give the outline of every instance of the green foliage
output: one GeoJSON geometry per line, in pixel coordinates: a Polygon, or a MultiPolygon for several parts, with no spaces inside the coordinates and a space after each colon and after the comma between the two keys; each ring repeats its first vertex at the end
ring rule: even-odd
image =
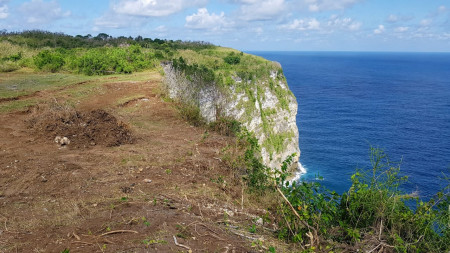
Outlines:
{"type": "Polygon", "coordinates": [[[249,229],[248,231],[251,233],[254,233],[252,234],[256,233],[256,226],[257,225],[253,224],[252,225],[249,229]]]}
{"type": "Polygon", "coordinates": [[[20,68],[19,64],[15,62],[11,61],[7,60],[9,61],[0,61],[0,72],[11,72],[16,70],[20,68]]]}
{"type": "Polygon", "coordinates": [[[190,103],[189,104],[185,104],[179,103],[177,106],[179,113],[183,119],[187,121],[191,124],[195,126],[201,126],[205,124],[205,123],[202,117],[201,118],[200,110],[198,106],[190,103]]]}
{"type": "MultiPolygon", "coordinates": [[[[405,194],[400,190],[402,184],[407,181],[407,177],[400,175],[399,163],[392,163],[381,149],[371,148],[371,169],[359,170],[351,177],[352,185],[347,193],[340,195],[324,188],[317,182],[292,182],[287,181],[289,165],[292,161],[293,156],[288,157],[283,163],[280,169],[270,170],[265,170],[266,176],[261,174],[264,170],[249,169],[247,183],[249,187],[254,188],[253,192],[272,191],[278,187],[292,206],[283,201],[277,209],[278,222],[279,226],[278,234],[279,238],[312,246],[321,246],[311,243],[310,233],[314,230],[314,236],[327,241],[332,240],[341,243],[359,245],[376,242],[385,244],[399,252],[446,252],[450,249],[449,210],[450,202],[449,185],[426,203],[411,195],[405,194]],[[406,202],[416,199],[417,204],[414,208],[406,202]],[[297,215],[292,211],[292,207],[296,210],[297,215]]],[[[449,183],[449,177],[443,178],[449,183]]]]}
{"type": "Polygon", "coordinates": [[[418,197],[403,193],[400,189],[401,185],[407,181],[407,177],[399,175],[400,168],[398,164],[391,162],[383,151],[375,148],[371,148],[371,170],[359,170],[352,177],[352,185],[349,191],[342,195],[340,206],[340,221],[349,229],[364,231],[373,228],[382,231],[387,240],[396,247],[397,251],[408,252],[418,250],[430,252],[441,252],[448,249],[449,245],[444,243],[450,239],[448,231],[448,210],[438,208],[436,204],[444,205],[448,207],[450,203],[447,186],[447,194],[440,192],[432,199],[426,203],[420,201],[418,197]],[[406,201],[416,198],[417,204],[415,208],[408,206],[406,201]]]}
{"type": "Polygon", "coordinates": [[[46,31],[34,30],[28,30],[30,31],[16,32],[4,32],[0,34],[0,41],[8,41],[15,44],[32,48],[43,48],[47,47],[52,48],[63,48],[67,49],[82,48],[96,48],[108,46],[119,47],[119,46],[138,45],[144,48],[149,48],[163,50],[167,52],[175,50],[185,49],[198,50],[210,48],[214,48],[214,45],[201,41],[186,41],[176,40],[178,41],[144,38],[138,35],[136,38],[120,36],[121,37],[113,37],[104,33],[100,33],[94,37],[89,34],[84,36],[80,35],[72,36],[61,33],[54,33],[46,31]]]}
{"type": "Polygon", "coordinates": [[[62,50],[43,50],[45,51],[41,51],[38,55],[34,57],[34,63],[38,69],[53,72],[60,70],[65,63],[65,61],[63,57],[62,50]]]}
{"type": "Polygon", "coordinates": [[[240,133],[242,127],[240,122],[234,119],[226,117],[220,117],[220,118],[216,120],[216,121],[209,124],[209,127],[215,131],[223,135],[228,136],[238,136],[236,135],[240,133]]]}
{"type": "Polygon", "coordinates": [[[205,84],[209,84],[215,81],[215,76],[214,71],[210,69],[204,65],[199,65],[195,63],[193,64],[188,64],[183,57],[180,56],[179,59],[174,59],[172,60],[172,64],[173,68],[181,72],[185,75],[187,79],[191,81],[195,80],[197,82],[201,82],[205,84]]]}
{"type": "Polygon", "coordinates": [[[231,52],[231,53],[227,55],[224,59],[224,60],[227,64],[234,65],[239,64],[240,62],[240,56],[236,54],[233,52],[231,52]]]}
{"type": "MultiPolygon", "coordinates": [[[[115,38],[105,33],[101,33],[94,37],[90,35],[83,36],[79,35],[74,37],[60,33],[54,33],[43,31],[34,30],[16,33],[1,32],[0,37],[0,48],[5,51],[0,53],[0,72],[6,72],[13,71],[25,66],[35,67],[40,70],[54,72],[64,70],[72,71],[89,75],[102,75],[116,73],[129,73],[146,69],[159,65],[159,60],[168,60],[175,54],[176,50],[190,49],[195,51],[215,47],[207,42],[189,42],[143,38],[139,36],[134,39],[130,37],[119,37],[115,38]],[[17,51],[18,47],[23,51],[17,51]]],[[[206,68],[200,66],[199,69],[211,77],[211,72],[206,68]]]]}
{"type": "Polygon", "coordinates": [[[260,147],[257,140],[254,136],[254,134],[244,129],[238,136],[241,143],[246,146],[243,157],[243,164],[246,169],[246,175],[244,178],[251,192],[262,194],[270,187],[270,169],[262,163],[260,155],[260,147]]]}

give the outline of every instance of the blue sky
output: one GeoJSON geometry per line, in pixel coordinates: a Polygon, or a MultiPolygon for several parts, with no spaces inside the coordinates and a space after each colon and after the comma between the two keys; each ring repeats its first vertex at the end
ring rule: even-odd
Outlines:
{"type": "Polygon", "coordinates": [[[114,36],[140,36],[152,38],[208,41],[218,45],[244,50],[336,51],[450,51],[450,0],[259,0],[80,0],[76,1],[60,0],[0,0],[0,30],[15,31],[38,29],[75,35],[97,34],[101,32],[114,36]]]}

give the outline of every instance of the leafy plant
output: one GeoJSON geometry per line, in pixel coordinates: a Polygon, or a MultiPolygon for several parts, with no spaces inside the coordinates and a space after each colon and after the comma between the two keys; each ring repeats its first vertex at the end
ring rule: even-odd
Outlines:
{"type": "Polygon", "coordinates": [[[61,52],[62,51],[56,51],[44,50],[39,53],[34,59],[34,63],[38,69],[54,72],[60,70],[65,63],[63,56],[61,52]]]}
{"type": "Polygon", "coordinates": [[[227,55],[224,59],[225,62],[231,65],[235,65],[240,63],[240,56],[236,54],[233,52],[231,52],[231,53],[227,55]]]}

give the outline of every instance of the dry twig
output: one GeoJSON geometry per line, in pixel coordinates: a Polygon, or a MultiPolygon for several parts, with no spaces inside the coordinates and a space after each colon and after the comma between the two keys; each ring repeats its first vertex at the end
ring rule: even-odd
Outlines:
{"type": "Polygon", "coordinates": [[[178,243],[175,234],[173,237],[175,245],[186,249],[190,252],[192,252],[191,248],[185,245],[178,243]]]}
{"type": "Polygon", "coordinates": [[[102,236],[111,235],[109,234],[124,233],[136,233],[136,234],[139,232],[132,230],[114,230],[116,231],[112,231],[101,234],[100,237],[102,236]]]}

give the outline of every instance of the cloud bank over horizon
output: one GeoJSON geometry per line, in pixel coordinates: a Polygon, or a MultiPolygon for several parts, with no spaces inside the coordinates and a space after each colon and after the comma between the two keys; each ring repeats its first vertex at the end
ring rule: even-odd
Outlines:
{"type": "Polygon", "coordinates": [[[74,1],[48,0],[0,0],[0,29],[11,31],[38,29],[77,35],[105,33],[115,36],[139,36],[154,38],[208,41],[218,45],[232,47],[242,50],[306,50],[353,51],[450,51],[450,4],[444,0],[429,1],[413,0],[409,1],[367,0],[205,0],[99,0],[94,2],[84,0],[74,1]]]}

